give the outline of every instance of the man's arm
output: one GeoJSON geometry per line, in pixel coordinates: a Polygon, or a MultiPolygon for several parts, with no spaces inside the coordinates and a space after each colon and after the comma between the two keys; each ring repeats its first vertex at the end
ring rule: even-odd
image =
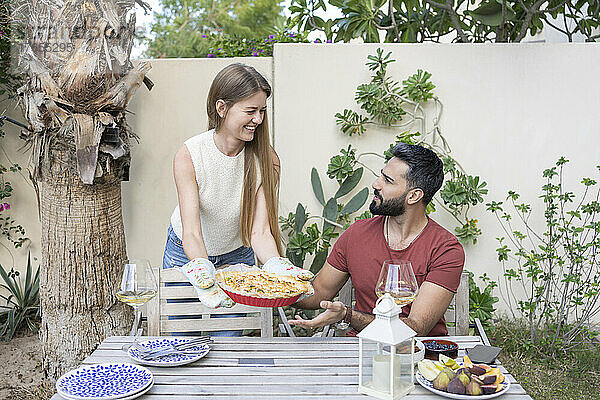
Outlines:
{"type": "Polygon", "coordinates": [[[349,274],[336,269],[326,262],[313,281],[312,284],[315,290],[314,295],[294,304],[295,307],[306,309],[314,309],[323,308],[326,310],[315,318],[311,320],[305,320],[298,316],[293,320],[289,321],[290,325],[298,325],[307,328],[314,328],[323,326],[340,321],[345,316],[346,310],[344,304],[338,301],[330,302],[333,298],[340,290],[348,279],[349,274]]]}
{"type": "MultiPolygon", "coordinates": [[[[304,320],[300,316],[296,316],[296,320],[289,320],[290,325],[297,325],[307,328],[316,328],[335,323],[344,319],[347,312],[347,306],[338,301],[332,302],[333,297],[337,294],[346,282],[350,274],[341,271],[326,263],[325,264],[314,280],[313,285],[315,291],[314,295],[300,302],[295,303],[295,307],[306,309],[313,309],[322,308],[326,310],[315,318],[311,320],[304,320]]],[[[374,319],[373,315],[363,313],[356,311],[352,311],[350,324],[352,328],[360,331],[374,319]]]]}
{"type": "Polygon", "coordinates": [[[315,290],[314,295],[296,303],[292,306],[299,308],[306,309],[315,309],[320,308],[320,303],[323,301],[330,301],[340,290],[346,282],[349,277],[349,274],[336,269],[326,262],[313,281],[312,284],[315,290]]]}
{"type": "Polygon", "coordinates": [[[420,287],[416,297],[411,306],[411,310],[409,316],[401,319],[420,336],[426,336],[440,319],[447,309],[454,295],[451,291],[433,283],[425,281],[420,287]]]}

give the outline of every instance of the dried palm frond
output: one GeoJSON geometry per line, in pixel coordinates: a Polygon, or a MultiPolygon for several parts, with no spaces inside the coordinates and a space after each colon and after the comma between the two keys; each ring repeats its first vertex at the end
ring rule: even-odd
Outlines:
{"type": "Polygon", "coordinates": [[[76,168],[83,182],[91,184],[95,176],[120,165],[110,166],[111,160],[127,166],[129,157],[129,138],[134,137],[125,121],[125,109],[132,95],[143,81],[151,89],[151,81],[145,76],[151,66],[144,62],[134,67],[129,60],[135,34],[135,14],[130,13],[137,3],[146,11],[150,8],[143,0],[26,0],[17,8],[25,21],[26,45],[21,49],[20,60],[22,71],[26,77],[26,83],[19,91],[23,108],[32,130],[24,136],[32,143],[34,175],[39,178],[42,164],[52,162],[54,153],[60,154],[72,169],[76,168]],[[122,144],[117,146],[109,145],[101,146],[102,136],[106,126],[117,127],[122,144]],[[53,153],[52,147],[61,150],[53,153]]]}

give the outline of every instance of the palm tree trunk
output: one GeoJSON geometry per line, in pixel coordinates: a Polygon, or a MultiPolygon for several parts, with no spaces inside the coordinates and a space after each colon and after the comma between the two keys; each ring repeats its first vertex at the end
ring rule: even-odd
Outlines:
{"type": "Polygon", "coordinates": [[[113,176],[104,176],[91,185],[83,184],[77,175],[73,176],[68,169],[61,168],[60,162],[56,162],[43,172],[43,179],[39,181],[41,213],[41,248],[42,268],[40,289],[42,313],[41,337],[43,345],[43,366],[48,376],[55,379],[65,372],[75,367],[96,348],[103,339],[111,335],[126,334],[131,325],[132,315],[130,308],[117,300],[114,294],[120,280],[121,262],[127,258],[121,208],[121,195],[120,178],[113,176]]]}

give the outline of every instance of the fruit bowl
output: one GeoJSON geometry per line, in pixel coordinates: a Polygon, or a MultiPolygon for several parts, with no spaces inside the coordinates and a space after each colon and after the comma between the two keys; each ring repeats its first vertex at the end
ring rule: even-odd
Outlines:
{"type": "Polygon", "coordinates": [[[480,399],[488,399],[496,397],[507,392],[511,385],[505,375],[501,372],[499,367],[492,367],[486,364],[475,364],[465,355],[462,362],[440,355],[440,360],[436,362],[426,359],[417,364],[416,379],[426,389],[442,396],[457,399],[471,399],[476,397],[480,399]]]}
{"type": "Polygon", "coordinates": [[[449,393],[444,391],[435,389],[432,382],[424,378],[422,374],[418,371],[415,371],[415,377],[417,382],[426,389],[434,393],[444,397],[460,400],[470,400],[475,399],[482,400],[491,399],[500,396],[504,394],[508,391],[510,387],[510,383],[507,378],[502,384],[502,388],[500,391],[489,394],[476,395],[458,394],[449,393]]]}
{"type": "Polygon", "coordinates": [[[436,361],[439,359],[439,355],[442,354],[448,357],[453,358],[458,358],[458,349],[459,347],[457,343],[448,340],[440,339],[429,339],[422,341],[425,347],[425,358],[436,361]]]}

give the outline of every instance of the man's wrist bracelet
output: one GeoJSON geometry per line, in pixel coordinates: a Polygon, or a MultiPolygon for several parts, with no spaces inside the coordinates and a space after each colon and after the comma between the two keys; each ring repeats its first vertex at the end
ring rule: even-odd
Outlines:
{"type": "Polygon", "coordinates": [[[343,320],[346,323],[350,325],[351,324],[352,316],[352,306],[346,306],[346,314],[343,320]]]}

